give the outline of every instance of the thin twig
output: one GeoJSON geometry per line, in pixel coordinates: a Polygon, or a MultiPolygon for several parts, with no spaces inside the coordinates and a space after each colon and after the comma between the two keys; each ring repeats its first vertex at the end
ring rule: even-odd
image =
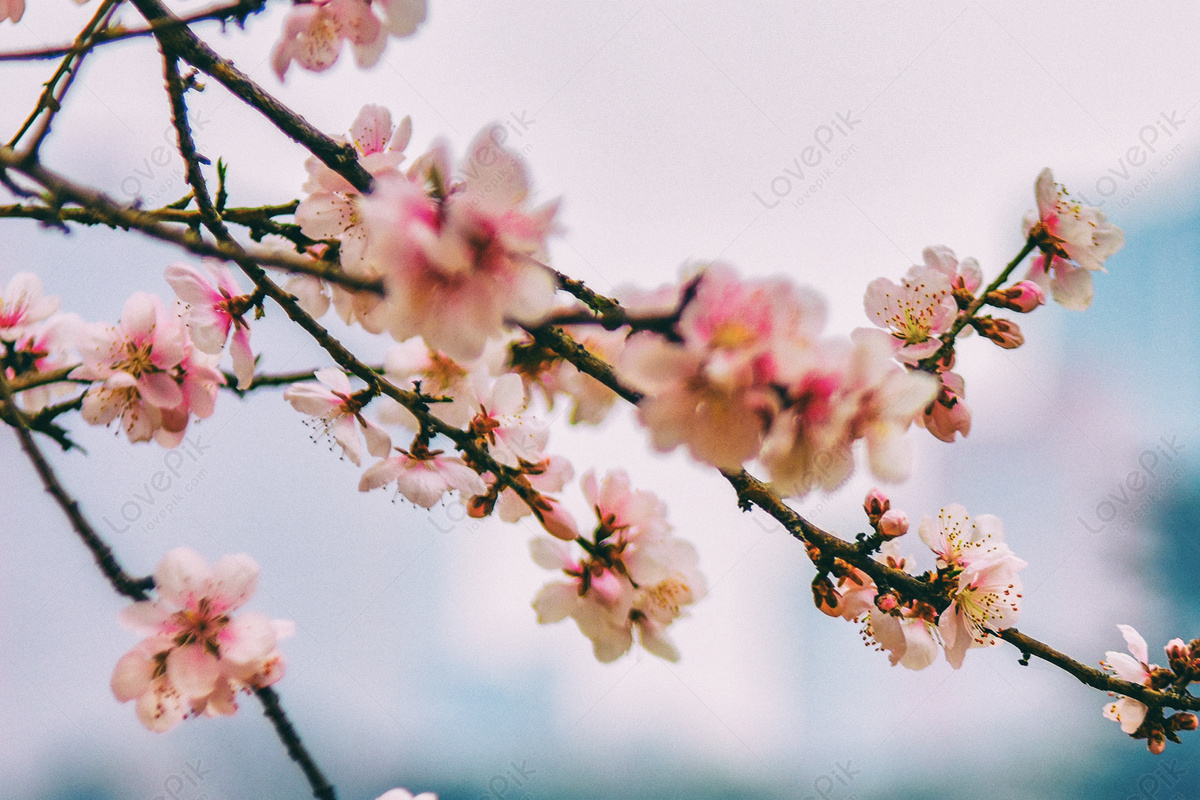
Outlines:
{"type": "Polygon", "coordinates": [[[137,230],[153,238],[172,243],[197,255],[233,262],[246,257],[261,265],[315,276],[352,290],[383,295],[384,291],[382,281],[359,278],[346,273],[334,262],[305,258],[272,250],[245,247],[225,241],[211,242],[201,238],[188,229],[173,227],[160,221],[154,212],[147,212],[132,206],[120,204],[101,192],[72,182],[37,163],[26,163],[20,154],[7,147],[0,147],[0,168],[9,169],[35,181],[50,195],[45,200],[53,204],[75,203],[88,209],[110,227],[137,230]]]}
{"type": "Polygon", "coordinates": [[[7,381],[0,371],[0,402],[6,409],[5,419],[12,425],[23,449],[41,478],[45,489],[53,498],[67,516],[79,537],[92,553],[97,564],[116,592],[137,601],[147,600],[146,592],[154,586],[153,577],[133,578],[120,566],[106,542],[96,532],[81,511],[78,502],[68,495],[35,441],[24,414],[13,401],[7,381]]]}
{"type": "Polygon", "coordinates": [[[114,28],[99,31],[86,43],[75,42],[71,45],[6,53],[0,53],[0,62],[44,60],[64,56],[76,55],[101,45],[133,38],[152,36],[156,31],[174,27],[184,26],[207,20],[219,20],[223,22],[234,19],[240,24],[250,15],[262,10],[265,4],[262,0],[241,0],[235,3],[220,6],[185,17],[164,19],[144,28],[125,30],[119,25],[114,28]]]}

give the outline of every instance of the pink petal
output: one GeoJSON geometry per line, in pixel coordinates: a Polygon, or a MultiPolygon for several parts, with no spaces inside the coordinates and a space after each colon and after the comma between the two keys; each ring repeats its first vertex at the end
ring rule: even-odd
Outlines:
{"type": "Polygon", "coordinates": [[[406,457],[398,455],[379,462],[365,471],[359,483],[359,491],[363,492],[384,486],[396,480],[399,475],[404,469],[406,457]]]}
{"type": "Polygon", "coordinates": [[[263,660],[274,650],[276,642],[275,632],[270,620],[263,615],[254,613],[243,613],[232,620],[222,631],[219,638],[220,654],[222,661],[227,660],[235,665],[244,665],[263,660]]]}
{"type": "Polygon", "coordinates": [[[140,395],[145,402],[163,408],[175,408],[183,402],[183,393],[178,383],[168,374],[160,372],[143,374],[137,381],[137,387],[140,395]]]}
{"type": "Polygon", "coordinates": [[[253,381],[255,370],[255,359],[249,343],[249,330],[244,327],[240,327],[235,331],[230,344],[230,354],[232,358],[234,374],[238,377],[238,389],[248,389],[253,381]]]}
{"type": "Polygon", "coordinates": [[[191,644],[173,649],[167,657],[167,677],[179,692],[188,698],[202,698],[211,693],[220,674],[220,668],[217,658],[205,650],[204,646],[197,644],[191,644]]]}

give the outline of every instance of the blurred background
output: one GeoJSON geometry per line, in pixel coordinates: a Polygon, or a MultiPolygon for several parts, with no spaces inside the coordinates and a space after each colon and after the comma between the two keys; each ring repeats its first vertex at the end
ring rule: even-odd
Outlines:
{"type": "MultiPolygon", "coordinates": [[[[554,266],[600,289],[671,282],[687,258],[725,258],[749,275],[787,275],[828,298],[833,336],[866,324],[861,293],[873,277],[898,278],[933,243],[979,259],[989,280],[1021,247],[1021,220],[1042,167],[1124,229],[1128,244],[1096,279],[1096,302],[1083,314],[1052,305],[1020,319],[1028,344],[1007,352],[975,337],[961,345],[958,362],[975,420],[969,438],[949,446],[916,429],[916,475],[888,493],[914,521],[952,502],[1002,517],[1010,546],[1029,563],[1020,628],[1089,664],[1124,646],[1116,624],[1136,626],[1160,661],[1167,639],[1197,637],[1200,494],[1200,252],[1197,184],[1200,142],[1200,11],[1191,3],[818,3],[432,2],[418,36],[390,42],[378,67],[360,72],[348,53],[324,75],[293,69],[281,86],[268,64],[288,4],[279,2],[241,29],[197,26],[208,42],[325,132],[343,134],[366,102],[413,116],[413,156],[443,135],[460,154],[478,129],[499,120],[529,164],[539,201],[562,197],[563,234],[551,243],[554,266]],[[798,160],[813,145],[823,160],[813,169],[798,160]]],[[[149,573],[168,549],[186,543],[209,557],[248,551],[263,567],[254,609],[297,622],[280,691],[285,708],[342,798],[370,800],[395,785],[453,800],[549,798],[1097,798],[1161,800],[1200,797],[1199,735],[1155,758],[1099,715],[1108,697],[1039,662],[1022,668],[1012,647],[972,651],[958,672],[941,660],[916,674],[863,647],[855,627],[814,610],[804,549],[762,513],[739,513],[726,483],[682,454],[654,455],[626,407],[599,429],[554,424],[549,451],[570,455],[578,472],[621,468],[667,502],[677,534],[695,541],[712,591],[673,632],[683,658],[673,665],[638,651],[602,666],[572,622],[539,627],[529,603],[550,575],[529,561],[530,526],[468,520],[455,502],[425,513],[383,492],[358,494],[359,470],[311,438],[299,415],[274,390],[221,398],[215,416],[192,427],[180,458],[73,419],[68,426],[88,455],[45,446],[61,476],[133,574],[149,573]],[[147,486],[167,466],[173,479],[165,492],[147,486]]],[[[121,607],[7,432],[0,435],[0,784],[10,798],[304,798],[309,790],[252,699],[235,718],[189,720],[164,736],[148,732],[108,691],[112,666],[138,639],[115,623],[121,607]]],[[[45,164],[121,199],[158,207],[186,194],[153,43],[141,40],[107,46],[87,61],[43,151],[45,164]]],[[[111,322],[136,288],[172,296],[161,274],[179,253],[129,234],[76,227],[68,237],[22,220],[1,220],[0,281],[32,269],[68,311],[111,322]]],[[[300,197],[305,153],[212,81],[190,104],[201,152],[228,162],[231,205],[277,203],[300,197]]],[[[0,23],[0,50],[66,44],[94,9],[62,0],[32,0],[20,24],[0,23]]],[[[316,368],[330,363],[271,306],[252,337],[265,372],[316,368]]],[[[814,523],[849,536],[860,530],[869,476],[859,475],[841,491],[795,503],[814,523]]],[[[16,131],[54,67],[4,63],[0,131],[16,131]]],[[[386,344],[334,325],[368,359],[380,359],[386,344]]],[[[586,509],[576,482],[563,495],[580,517],[586,509]]]]}

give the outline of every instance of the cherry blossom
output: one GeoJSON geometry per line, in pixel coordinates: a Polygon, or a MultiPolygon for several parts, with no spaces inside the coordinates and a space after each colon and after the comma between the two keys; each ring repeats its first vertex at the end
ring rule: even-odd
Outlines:
{"type": "MultiPolygon", "coordinates": [[[[0,297],[0,340],[13,341],[23,335],[28,327],[45,319],[59,309],[60,298],[44,296],[41,281],[35,274],[23,272],[14,275],[9,281],[0,297]]],[[[13,21],[18,21],[20,13],[13,21]]]]}
{"type": "MultiPolygon", "coordinates": [[[[6,377],[11,378],[18,374],[43,373],[78,364],[79,360],[70,354],[75,348],[77,338],[84,325],[83,320],[76,314],[56,313],[40,323],[33,324],[13,342],[13,357],[5,360],[16,362],[4,369],[6,377]]],[[[34,387],[20,392],[18,400],[26,411],[36,411],[46,406],[52,398],[69,392],[74,386],[67,381],[34,387]]]]}
{"type": "Polygon", "coordinates": [[[1096,207],[1084,206],[1070,199],[1062,186],[1056,184],[1050,169],[1045,168],[1034,183],[1038,210],[1027,213],[1024,222],[1025,234],[1032,237],[1045,254],[1035,259],[1027,277],[1051,291],[1055,301],[1072,310],[1085,310],[1090,304],[1093,292],[1091,271],[1104,271],[1104,262],[1124,245],[1124,233],[1115,225],[1108,222],[1104,214],[1096,207]]]}
{"type": "Polygon", "coordinates": [[[183,262],[168,266],[165,277],[181,301],[187,304],[184,316],[193,346],[206,354],[221,354],[231,331],[230,352],[239,389],[247,389],[252,384],[255,368],[255,360],[249,344],[249,327],[242,316],[250,310],[255,298],[251,295],[244,295],[226,265],[211,261],[204,264],[205,272],[183,262]]]}
{"type": "Polygon", "coordinates": [[[942,372],[939,376],[942,384],[934,400],[926,408],[922,416],[916,421],[941,441],[954,442],[958,433],[965,437],[969,434],[971,426],[971,412],[965,401],[965,383],[961,375],[953,372],[942,372]]]}
{"type": "Polygon", "coordinates": [[[605,664],[617,659],[631,648],[635,631],[645,650],[673,662],[679,654],[666,632],[669,626],[706,593],[706,583],[698,568],[698,557],[692,544],[671,536],[663,504],[653,493],[632,490],[627,473],[617,470],[598,480],[593,472],[586,473],[582,481],[585,496],[596,512],[598,524],[590,542],[578,540],[586,555],[575,559],[566,543],[538,537],[531,542],[531,552],[536,563],[545,568],[563,572],[569,580],[552,582],[543,587],[533,602],[540,623],[546,624],[572,617],[584,635],[592,641],[596,658],[605,664]]]}
{"type": "MultiPolygon", "coordinates": [[[[422,338],[416,337],[389,347],[384,360],[384,374],[398,388],[415,390],[418,382],[423,395],[439,398],[441,402],[430,403],[429,410],[435,416],[453,427],[465,427],[478,411],[480,402],[476,394],[476,381],[472,375],[481,365],[472,362],[462,363],[428,347],[422,338]]],[[[404,407],[386,397],[380,412],[381,420],[416,431],[419,427],[416,418],[404,407]]]]}
{"type": "MultiPolygon", "coordinates": [[[[940,271],[950,282],[953,294],[965,293],[973,296],[983,284],[983,275],[978,261],[971,257],[966,258],[960,263],[952,249],[940,245],[925,248],[922,255],[925,266],[940,271]]],[[[909,271],[907,278],[912,279],[916,277],[915,273],[921,270],[921,266],[913,266],[909,271]]]]}
{"type": "Polygon", "coordinates": [[[444,145],[438,145],[413,165],[408,176],[382,175],[372,194],[359,203],[368,229],[368,256],[381,271],[388,293],[389,330],[399,342],[420,334],[430,347],[460,361],[479,358],[488,339],[501,335],[507,322],[537,322],[551,307],[557,289],[553,275],[539,263],[545,256],[545,239],[553,231],[557,202],[534,209],[524,207],[531,188],[521,157],[503,146],[505,130],[497,125],[483,130],[472,142],[458,182],[450,183],[444,145]]]}
{"type": "Polygon", "coordinates": [[[175,375],[175,369],[183,360],[189,345],[186,333],[178,316],[167,311],[158,297],[138,291],[125,304],[119,324],[115,326],[96,324],[86,326],[80,334],[78,347],[83,363],[71,373],[71,377],[96,381],[83,398],[82,415],[89,424],[107,425],[119,417],[130,441],[135,442],[158,438],[166,447],[178,442],[177,431],[163,431],[163,411],[178,408],[185,398],[175,375]]]}
{"type": "MultiPolygon", "coordinates": [[[[619,398],[615,392],[591,376],[580,371],[572,364],[547,351],[530,339],[512,343],[509,368],[521,375],[529,396],[536,391],[541,393],[549,410],[554,411],[557,403],[562,396],[571,400],[570,423],[598,425],[605,420],[619,398]]],[[[563,331],[590,353],[609,364],[617,363],[625,344],[627,332],[620,330],[609,331],[595,326],[563,326],[563,331]]]]}
{"type": "MultiPolygon", "coordinates": [[[[1118,624],[1118,628],[1126,641],[1129,654],[1113,651],[1108,651],[1103,665],[1112,670],[1120,679],[1141,685],[1150,685],[1150,674],[1156,667],[1148,664],[1148,647],[1143,637],[1130,625],[1118,624]]],[[[1103,710],[1104,717],[1119,722],[1123,733],[1133,734],[1140,728],[1148,710],[1146,705],[1130,697],[1121,696],[1118,700],[1106,705],[1103,710]]]]}
{"type": "Polygon", "coordinates": [[[851,345],[826,343],[811,362],[797,368],[798,377],[785,386],[785,407],[769,432],[760,457],[776,489],[787,495],[802,495],[818,486],[829,491],[843,484],[855,467],[852,446],[858,440],[865,440],[870,470],[880,480],[895,481],[906,479],[911,469],[910,444],[904,436],[909,426],[935,396],[936,380],[924,373],[906,371],[891,361],[892,348],[881,337],[864,330],[865,335],[856,335],[851,345]]]}
{"type": "Polygon", "coordinates": [[[442,455],[442,451],[430,451],[424,445],[412,447],[411,452],[397,448],[397,453],[384,459],[366,470],[360,481],[359,490],[365,492],[395,482],[398,493],[416,505],[429,509],[442,500],[447,492],[458,490],[464,499],[484,493],[488,488],[482,478],[459,457],[442,455]]]}
{"type": "Polygon", "coordinates": [[[941,346],[941,341],[936,338],[948,330],[957,317],[958,307],[952,295],[953,285],[941,267],[912,267],[899,286],[887,278],[877,278],[868,285],[864,299],[864,307],[869,318],[878,326],[889,330],[901,345],[896,357],[907,363],[913,364],[936,353],[941,346]]]}
{"type": "Polygon", "coordinates": [[[139,720],[148,728],[159,733],[171,729],[189,715],[231,715],[237,710],[236,693],[274,684],[284,673],[284,661],[275,644],[293,631],[292,623],[250,612],[232,616],[255,592],[259,567],[247,554],[226,556],[210,567],[203,557],[187,547],[169,550],[154,572],[157,599],[138,602],[120,612],[121,625],[147,637],[118,661],[111,679],[112,692],[121,703],[135,700],[139,720]]]}
{"type": "Polygon", "coordinates": [[[292,384],[284,393],[284,397],[296,410],[313,417],[321,432],[332,436],[348,459],[357,466],[361,465],[362,447],[359,430],[366,441],[368,453],[377,457],[386,457],[391,450],[391,439],[385,430],[362,414],[363,407],[369,398],[364,398],[363,393],[352,393],[347,375],[337,368],[325,368],[314,372],[320,385],[309,383],[292,384]]]}
{"type": "MultiPolygon", "coordinates": [[[[316,240],[336,240],[340,242],[339,255],[340,264],[349,274],[365,278],[377,278],[380,274],[363,261],[366,239],[366,229],[362,222],[358,207],[359,192],[343,177],[313,156],[305,164],[309,178],[302,188],[310,194],[296,207],[295,218],[305,235],[316,240]]],[[[362,108],[351,127],[349,141],[358,155],[359,164],[375,178],[389,173],[396,176],[412,132],[411,119],[406,116],[394,127],[390,112],[382,106],[367,105],[362,108]]],[[[381,301],[376,295],[338,291],[344,317],[349,309],[355,309],[360,320],[372,320],[371,310],[381,301]]],[[[367,323],[368,329],[377,332],[383,329],[367,323]]]]}
{"type": "MultiPolygon", "coordinates": [[[[556,494],[562,491],[564,487],[574,476],[574,468],[570,461],[564,457],[555,455],[547,457],[526,472],[530,485],[541,494],[556,494]]],[[[512,523],[534,512],[527,503],[510,487],[506,487],[500,492],[496,505],[496,509],[502,521],[512,523]]],[[[578,535],[577,531],[568,538],[573,539],[578,535]]],[[[551,497],[546,499],[553,503],[551,497]]]]}
{"type": "Polygon", "coordinates": [[[478,377],[476,384],[476,395],[479,399],[479,411],[470,422],[470,429],[487,443],[490,454],[501,464],[516,468],[523,462],[535,464],[543,460],[542,452],[548,441],[549,429],[543,422],[525,415],[527,405],[521,378],[513,373],[507,373],[494,381],[489,391],[482,388],[486,378],[478,377]]]}
{"type": "Polygon", "coordinates": [[[936,520],[927,515],[922,519],[919,530],[920,538],[937,555],[939,570],[955,581],[951,603],[941,614],[938,624],[947,659],[955,669],[960,668],[967,649],[972,647],[993,645],[998,641],[993,634],[1016,624],[1019,616],[1022,585],[1017,573],[1029,565],[1014,555],[1003,541],[1002,521],[993,515],[979,515],[972,520],[963,506],[955,504],[942,509],[936,520]]]}
{"type": "Polygon", "coordinates": [[[371,0],[317,0],[311,3],[299,3],[294,5],[284,23],[281,37],[272,52],[272,67],[282,82],[293,60],[308,71],[325,71],[338,60],[344,41],[350,40],[359,67],[366,68],[376,65],[385,48],[388,35],[402,37],[412,35],[426,16],[426,0],[376,0],[385,20],[379,20],[371,0]]]}
{"type": "Polygon", "coordinates": [[[783,280],[741,280],[731,266],[717,263],[704,265],[695,279],[694,296],[683,311],[678,325],[681,342],[673,342],[655,332],[639,332],[630,337],[616,365],[620,378],[645,396],[638,406],[638,417],[649,430],[653,447],[664,452],[685,444],[694,457],[723,469],[736,470],[757,454],[780,406],[779,394],[771,384],[781,378],[780,357],[785,352],[803,353],[811,348],[824,323],[824,303],[817,295],[783,280]]]}

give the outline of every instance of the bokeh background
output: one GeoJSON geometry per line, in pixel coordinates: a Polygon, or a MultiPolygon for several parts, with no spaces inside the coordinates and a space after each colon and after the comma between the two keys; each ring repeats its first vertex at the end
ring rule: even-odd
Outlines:
{"type": "MultiPolygon", "coordinates": [[[[828,298],[833,336],[865,324],[861,291],[877,275],[896,279],[933,243],[977,257],[990,277],[1018,251],[1035,175],[1044,167],[1124,228],[1127,238],[1085,314],[1050,306],[1020,320],[1028,344],[1006,352],[976,338],[962,344],[959,360],[975,422],[969,438],[950,447],[915,429],[917,472],[890,495],[914,520],[952,502],[1002,517],[1011,547],[1029,562],[1021,628],[1090,664],[1124,645],[1115,624],[1134,624],[1157,653],[1169,637],[1196,637],[1200,538],[1198,139],[1200,128],[1200,12],[1191,3],[905,3],[431,2],[428,21],[414,39],[392,41],[377,68],[360,72],[349,57],[321,76],[294,70],[280,86],[268,62],[287,4],[280,2],[239,30],[199,27],[216,48],[324,131],[343,134],[365,102],[413,116],[413,155],[442,135],[460,152],[479,128],[500,120],[530,164],[538,199],[564,198],[553,264],[601,289],[669,282],[687,258],[724,258],[751,275],[785,274],[828,298]],[[817,169],[797,163],[806,147],[824,145],[817,169]]],[[[245,550],[263,566],[255,609],[297,622],[280,694],[296,725],[343,798],[370,800],[395,785],[457,798],[1097,798],[1160,800],[1200,797],[1197,735],[1156,758],[1099,715],[1106,697],[1045,664],[1020,667],[1010,647],[973,651],[959,672],[940,661],[920,674],[889,666],[884,655],[864,648],[855,627],[814,611],[804,550],[761,513],[741,514],[723,480],[680,454],[654,455],[626,408],[599,430],[555,424],[550,451],[570,455],[579,471],[621,468],[667,501],[676,531],[697,543],[712,592],[675,631],[684,658],[672,665],[638,651],[602,666],[572,623],[538,627],[529,602],[549,575],[528,560],[529,526],[467,520],[456,503],[424,513],[383,493],[358,494],[358,471],[311,436],[277,390],[240,400],[224,395],[214,417],[194,426],[181,457],[72,420],[69,427],[88,454],[52,452],[56,468],[132,573],[149,573],[167,549],[187,543],[211,558],[245,550]],[[169,490],[147,488],[152,474],[173,468],[169,490]]],[[[10,798],[301,798],[309,790],[251,699],[235,718],[190,720],[165,736],[147,732],[107,689],[113,664],[137,639],[115,623],[123,601],[112,593],[41,488],[11,434],[0,432],[0,784],[10,798]]],[[[43,151],[46,164],[122,199],[157,207],[185,194],[154,44],[146,40],[107,46],[87,61],[43,151]]],[[[0,280],[29,269],[85,319],[113,321],[136,288],[171,296],[161,273],[180,254],[130,234],[78,227],[69,236],[4,219],[0,280]]],[[[201,151],[230,163],[231,204],[250,205],[299,197],[305,153],[211,81],[190,103],[201,151]]],[[[66,43],[93,9],[61,0],[33,0],[21,24],[0,23],[2,50],[66,43]]],[[[329,365],[271,306],[252,337],[267,372],[329,365]]],[[[796,503],[815,523],[850,536],[863,528],[860,501],[872,482],[860,475],[841,491],[796,503]]],[[[0,131],[16,130],[53,66],[4,63],[0,131]]],[[[380,358],[386,344],[334,326],[367,357],[380,358]]],[[[585,512],[576,483],[566,502],[585,512]]]]}

